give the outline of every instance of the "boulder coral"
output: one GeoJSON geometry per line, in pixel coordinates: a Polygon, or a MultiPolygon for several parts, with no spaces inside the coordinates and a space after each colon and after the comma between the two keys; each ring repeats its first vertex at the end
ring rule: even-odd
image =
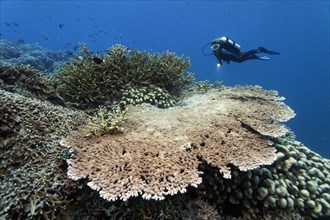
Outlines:
{"type": "Polygon", "coordinates": [[[146,86],[140,86],[140,87],[128,85],[123,89],[122,93],[122,97],[120,101],[117,103],[122,107],[124,107],[130,104],[135,105],[141,104],[144,103],[149,103],[160,108],[167,108],[175,106],[176,103],[172,97],[165,89],[161,89],[160,87],[156,87],[152,85],[146,86]]]}
{"type": "Polygon", "coordinates": [[[323,158],[310,150],[301,143],[296,141],[291,132],[288,136],[274,139],[274,146],[277,150],[276,154],[277,160],[271,165],[263,166],[257,169],[242,172],[234,167],[232,179],[225,179],[213,169],[204,169],[206,177],[201,187],[207,190],[207,197],[215,204],[219,207],[223,207],[229,204],[239,210],[240,214],[248,219],[259,219],[267,210],[271,212],[279,212],[282,210],[289,214],[294,212],[298,213],[305,219],[317,219],[321,217],[330,216],[330,160],[323,158]]]}
{"type": "Polygon", "coordinates": [[[216,168],[228,179],[232,178],[231,165],[242,171],[252,170],[260,166],[272,164],[277,159],[276,150],[272,145],[271,138],[286,135],[287,129],[279,122],[284,122],[295,116],[294,112],[282,102],[283,98],[279,97],[276,91],[265,91],[260,87],[247,86],[243,87],[226,88],[224,90],[192,95],[182,101],[181,105],[167,109],[159,109],[149,105],[129,106],[126,115],[128,119],[122,134],[106,135],[93,139],[84,138],[87,131],[83,129],[72,136],[61,141],[62,145],[70,147],[72,151],[72,157],[68,159],[68,176],[74,180],[88,178],[88,185],[93,189],[99,191],[100,196],[110,201],[119,199],[124,200],[141,195],[146,199],[164,199],[166,195],[172,195],[185,192],[188,186],[197,187],[202,181],[199,165],[205,162],[216,168]]]}

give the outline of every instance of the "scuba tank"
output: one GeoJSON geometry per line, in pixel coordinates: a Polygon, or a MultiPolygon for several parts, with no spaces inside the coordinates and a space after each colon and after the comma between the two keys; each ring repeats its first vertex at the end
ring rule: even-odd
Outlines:
{"type": "Polygon", "coordinates": [[[222,37],[218,40],[222,43],[226,43],[224,42],[231,44],[233,46],[238,50],[242,49],[241,48],[241,46],[227,37],[222,37]]]}
{"type": "Polygon", "coordinates": [[[212,41],[212,44],[219,44],[220,48],[225,50],[231,54],[237,57],[241,55],[243,53],[239,50],[241,49],[240,45],[236,43],[232,40],[227,37],[220,37],[222,38],[218,38],[212,41]]]}
{"type": "Polygon", "coordinates": [[[212,42],[205,44],[202,50],[203,55],[207,56],[214,55],[216,56],[218,60],[220,59],[221,61],[221,54],[225,53],[229,54],[228,53],[237,57],[241,56],[243,53],[240,51],[241,47],[241,46],[232,40],[227,37],[221,37],[214,39],[212,42]],[[210,49],[211,49],[213,53],[208,54],[204,52],[205,47],[209,45],[211,45],[210,49]]]}

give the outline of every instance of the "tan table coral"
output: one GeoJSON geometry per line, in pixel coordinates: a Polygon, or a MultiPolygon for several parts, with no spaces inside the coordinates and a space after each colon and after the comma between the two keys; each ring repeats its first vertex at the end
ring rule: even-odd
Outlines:
{"type": "Polygon", "coordinates": [[[222,91],[212,91],[205,94],[195,94],[183,100],[182,105],[166,109],[159,109],[150,105],[130,106],[127,112],[128,121],[124,126],[124,134],[106,135],[93,139],[83,138],[88,131],[84,130],[63,141],[63,145],[72,147],[73,155],[68,161],[68,176],[75,180],[86,178],[90,179],[88,185],[93,189],[98,190],[103,198],[111,201],[117,199],[126,200],[131,197],[141,195],[146,199],[164,199],[164,196],[184,192],[189,185],[196,186],[201,183],[201,173],[198,169],[198,165],[205,161],[209,164],[218,168],[225,178],[231,178],[230,165],[235,165],[242,171],[254,169],[262,165],[272,164],[276,159],[276,151],[269,138],[285,135],[287,129],[278,122],[284,122],[295,116],[294,112],[281,101],[285,98],[279,97],[276,91],[266,91],[258,87],[249,86],[229,88],[222,91]]]}

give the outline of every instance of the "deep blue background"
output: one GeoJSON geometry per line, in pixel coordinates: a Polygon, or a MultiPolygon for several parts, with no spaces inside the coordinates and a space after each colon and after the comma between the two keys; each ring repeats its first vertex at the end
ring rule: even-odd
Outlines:
{"type": "Polygon", "coordinates": [[[51,49],[71,49],[80,42],[86,42],[88,47],[94,51],[103,50],[114,44],[118,43],[143,50],[161,52],[167,50],[173,51],[179,55],[183,54],[191,58],[191,70],[198,80],[222,81],[226,85],[259,85],[267,89],[274,89],[286,98],[286,102],[298,115],[286,124],[293,129],[298,139],[310,148],[326,157],[330,158],[329,139],[329,1],[182,1],[162,2],[142,1],[134,2],[124,1],[120,2],[92,1],[1,1],[1,38],[13,40],[21,39],[51,49]],[[202,55],[201,49],[204,45],[219,36],[228,36],[242,46],[242,50],[247,50],[263,46],[271,50],[281,52],[281,56],[272,56],[270,61],[250,61],[241,64],[233,63],[217,69],[215,58],[211,56],[207,57],[202,55]],[[64,24],[64,28],[59,28],[59,24],[64,24]],[[18,28],[13,22],[19,24],[18,28]]]}

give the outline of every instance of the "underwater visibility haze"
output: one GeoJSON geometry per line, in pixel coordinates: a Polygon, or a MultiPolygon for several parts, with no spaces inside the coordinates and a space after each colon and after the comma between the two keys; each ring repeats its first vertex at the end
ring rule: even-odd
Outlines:
{"type": "Polygon", "coordinates": [[[329,69],[329,1],[8,1],[0,0],[0,189],[0,219],[78,219],[86,216],[97,219],[234,219],[317,219],[330,216],[329,69]],[[258,56],[268,56],[259,59],[219,64],[215,55],[222,42],[221,38],[244,51],[256,50],[258,56]]]}
{"type": "Polygon", "coordinates": [[[297,117],[288,123],[299,139],[311,148],[326,157],[330,158],[329,140],[329,1],[174,1],[31,1],[1,1],[1,38],[16,41],[20,39],[28,43],[37,44],[42,47],[52,50],[58,50],[65,49],[72,50],[81,42],[85,42],[88,48],[94,52],[103,51],[112,45],[119,43],[130,48],[149,51],[160,52],[167,50],[190,57],[191,61],[190,71],[194,73],[197,80],[222,81],[226,85],[259,85],[267,89],[274,89],[287,99],[287,103],[296,111],[297,117]],[[271,61],[263,62],[253,60],[240,64],[234,63],[216,69],[216,60],[213,56],[207,57],[202,55],[201,48],[207,43],[220,36],[226,36],[238,43],[243,51],[263,46],[269,49],[280,52],[281,56],[271,57],[271,61]]]}

